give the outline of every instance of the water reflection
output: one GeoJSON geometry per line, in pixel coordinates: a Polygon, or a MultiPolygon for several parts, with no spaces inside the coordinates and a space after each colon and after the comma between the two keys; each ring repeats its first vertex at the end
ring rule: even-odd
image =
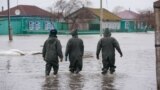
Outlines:
{"type": "Polygon", "coordinates": [[[10,66],[11,68],[10,61],[10,60],[7,60],[7,64],[6,67],[9,74],[10,66]]]}
{"type": "Polygon", "coordinates": [[[42,86],[43,89],[41,90],[59,90],[59,77],[57,76],[55,77],[51,76],[47,76],[49,77],[45,77],[45,81],[43,87],[42,86]]]}
{"type": "Polygon", "coordinates": [[[102,78],[102,83],[101,81],[102,85],[102,90],[116,90],[114,86],[115,75],[113,74],[114,75],[106,74],[108,75],[103,75],[102,78]]]}
{"type": "Polygon", "coordinates": [[[11,63],[12,57],[8,57],[7,63],[6,66],[7,73],[10,73],[11,63]]]}
{"type": "Polygon", "coordinates": [[[70,89],[68,90],[83,90],[84,84],[84,76],[80,74],[70,74],[69,81],[69,87],[70,89]]]}

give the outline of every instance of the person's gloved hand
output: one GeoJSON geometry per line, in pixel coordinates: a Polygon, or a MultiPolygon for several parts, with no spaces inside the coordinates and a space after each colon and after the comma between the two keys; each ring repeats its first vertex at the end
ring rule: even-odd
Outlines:
{"type": "Polygon", "coordinates": [[[99,55],[96,56],[97,60],[99,60],[99,55]]]}
{"type": "Polygon", "coordinates": [[[120,57],[123,57],[123,54],[121,54],[120,57]]]}
{"type": "Polygon", "coordinates": [[[63,58],[61,58],[60,61],[61,63],[63,60],[63,58]]]}
{"type": "Polygon", "coordinates": [[[44,57],[43,56],[43,60],[46,61],[44,57]]]}
{"type": "Polygon", "coordinates": [[[67,55],[65,58],[65,61],[67,61],[67,55]]]}

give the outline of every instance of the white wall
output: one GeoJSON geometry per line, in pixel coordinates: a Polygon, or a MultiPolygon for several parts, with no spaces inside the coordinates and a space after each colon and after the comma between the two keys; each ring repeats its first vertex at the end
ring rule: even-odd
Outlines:
{"type": "Polygon", "coordinates": [[[116,29],[120,29],[120,21],[114,21],[116,22],[112,21],[107,21],[103,22],[102,26],[103,28],[116,29]]]}

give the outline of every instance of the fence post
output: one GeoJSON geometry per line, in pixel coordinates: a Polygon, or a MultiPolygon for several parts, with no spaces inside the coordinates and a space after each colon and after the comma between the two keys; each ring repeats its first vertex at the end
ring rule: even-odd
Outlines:
{"type": "Polygon", "coordinates": [[[154,3],[154,9],[156,24],[155,37],[155,41],[156,55],[156,69],[157,83],[157,90],[160,90],[160,0],[155,2],[154,3]]]}

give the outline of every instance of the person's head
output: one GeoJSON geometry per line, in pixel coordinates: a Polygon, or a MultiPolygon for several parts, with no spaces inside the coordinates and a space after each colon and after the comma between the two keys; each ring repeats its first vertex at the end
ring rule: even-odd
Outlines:
{"type": "Polygon", "coordinates": [[[112,36],[111,35],[111,31],[110,33],[109,28],[106,28],[104,31],[103,35],[106,37],[112,36]]]}
{"type": "Polygon", "coordinates": [[[73,36],[78,36],[78,34],[77,29],[76,29],[72,31],[71,34],[73,36]]]}
{"type": "Polygon", "coordinates": [[[50,30],[49,36],[52,37],[56,36],[57,34],[57,30],[55,29],[51,29],[53,30],[50,30]]]}

